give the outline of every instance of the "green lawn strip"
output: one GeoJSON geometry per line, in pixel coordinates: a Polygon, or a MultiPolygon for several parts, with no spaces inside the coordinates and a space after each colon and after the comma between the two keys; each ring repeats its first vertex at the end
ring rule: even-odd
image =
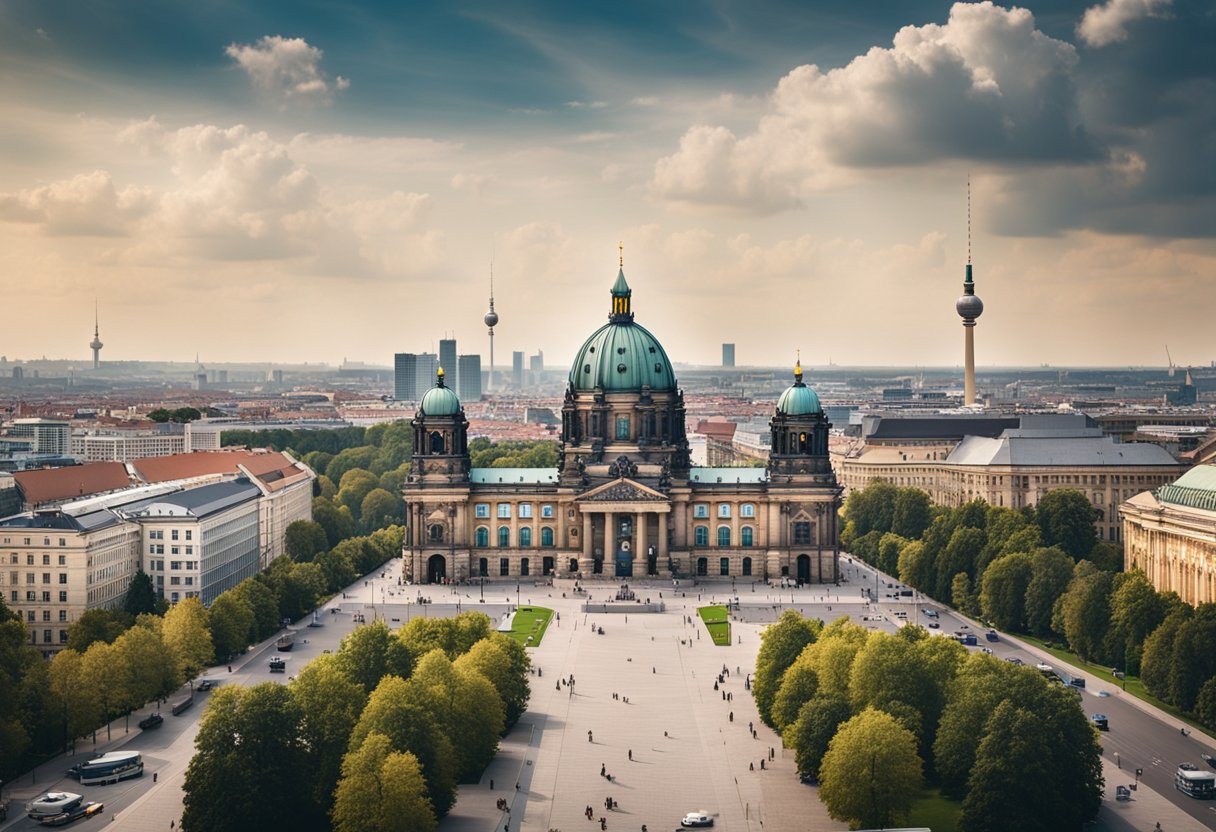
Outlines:
{"type": "MultiPolygon", "coordinates": [[[[1115,678],[1108,667],[1082,661],[1075,653],[1056,647],[1049,647],[1041,640],[1035,637],[1023,634],[1015,634],[1017,638],[1033,645],[1066,663],[1082,669],[1118,687],[1123,687],[1123,680],[1115,678]]],[[[1207,732],[1207,728],[1179,709],[1160,700],[1150,694],[1144,687],[1138,677],[1129,676],[1126,680],[1126,692],[1190,725],[1194,728],[1207,732]]]]}
{"type": "Polygon", "coordinates": [[[920,797],[913,801],[908,823],[909,826],[930,828],[935,832],[956,832],[961,810],[961,803],[949,799],[941,795],[939,789],[931,788],[923,791],[920,797]]]}
{"type": "Polygon", "coordinates": [[[508,635],[521,644],[533,647],[538,646],[542,640],[548,625],[553,615],[553,609],[531,606],[519,608],[513,619],[512,629],[508,635]],[[532,641],[528,640],[531,635],[532,641]]]}
{"type": "Polygon", "coordinates": [[[731,642],[731,638],[729,618],[729,612],[725,606],[716,605],[698,608],[698,613],[704,622],[709,633],[715,645],[720,646],[728,646],[731,642]]]}

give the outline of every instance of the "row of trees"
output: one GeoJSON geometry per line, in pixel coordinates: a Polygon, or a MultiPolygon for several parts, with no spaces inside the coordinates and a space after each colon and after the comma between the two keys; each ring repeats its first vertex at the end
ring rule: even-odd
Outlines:
{"type": "Polygon", "coordinates": [[[469,442],[471,468],[553,468],[557,466],[557,443],[549,440],[525,441],[505,441],[492,444],[488,439],[479,437],[469,442]]]}
{"type": "Polygon", "coordinates": [[[921,626],[905,626],[893,635],[869,630],[842,618],[827,626],[789,611],[763,634],[753,689],[761,718],[782,735],[784,745],[794,750],[799,773],[819,779],[822,799],[833,817],[863,827],[888,827],[904,823],[925,782],[938,785],[946,796],[962,801],[961,829],[966,831],[1079,829],[1099,808],[1103,785],[1096,732],[1089,726],[1070,691],[1048,682],[1035,671],[969,652],[952,639],[933,637],[921,626]]]}
{"type": "Polygon", "coordinates": [[[1190,713],[1210,728],[1216,726],[1216,604],[1189,606],[1174,592],[1158,592],[1141,570],[1122,571],[1123,559],[1119,548],[1097,541],[1093,528],[1096,513],[1082,492],[1064,489],[1048,492],[1036,506],[1014,511],[974,501],[954,509],[932,506],[925,492],[878,482],[850,495],[843,509],[847,521],[841,542],[856,555],[940,601],[1005,630],[1063,642],[1083,660],[1109,666],[1140,677],[1149,693],[1190,713]]]}
{"type": "Polygon", "coordinates": [[[527,677],[530,662],[522,645],[492,630],[487,615],[469,612],[450,619],[416,619],[394,634],[381,622],[362,626],[346,638],[338,652],[313,660],[286,686],[270,683],[248,688],[222,688],[212,696],[196,739],[197,752],[187,770],[182,829],[213,832],[285,825],[291,828],[367,832],[375,830],[430,832],[454,803],[458,783],[476,781],[497,750],[499,739],[524,712],[530,693],[527,677]]]}

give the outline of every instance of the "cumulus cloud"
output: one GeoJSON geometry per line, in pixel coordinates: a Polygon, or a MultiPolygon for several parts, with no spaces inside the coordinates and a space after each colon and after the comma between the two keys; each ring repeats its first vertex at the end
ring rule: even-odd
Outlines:
{"type": "Polygon", "coordinates": [[[224,51],[249,77],[256,89],[279,100],[281,104],[327,104],[331,102],[334,92],[347,89],[350,81],[339,75],[331,82],[320,66],[323,55],[322,50],[309,44],[301,38],[290,38],[274,35],[262,37],[256,44],[230,44],[224,51]]]}
{"type": "Polygon", "coordinates": [[[847,181],[854,171],[964,159],[1012,165],[1093,160],[1102,152],[1080,123],[1073,78],[1078,56],[1073,46],[1037,31],[1032,14],[1024,9],[1005,9],[987,3],[953,5],[947,23],[903,27],[889,48],[874,48],[845,66],[825,72],[815,65],[799,66],[779,81],[755,130],[740,136],[722,126],[698,125],[687,130],[676,153],[657,161],[652,191],[667,200],[734,205],[762,211],[782,209],[798,203],[801,194],[847,181]]]}
{"type": "Polygon", "coordinates": [[[152,211],[155,199],[149,189],[132,186],[117,188],[108,172],[98,170],[37,188],[9,193],[0,193],[0,219],[12,222],[36,224],[52,235],[120,236],[128,233],[152,211]]]}
{"type": "Polygon", "coordinates": [[[1128,37],[1128,24],[1144,18],[1162,16],[1171,5],[1173,0],[1107,0],[1103,3],[1087,9],[1077,28],[1077,35],[1090,46],[1100,47],[1115,43],[1126,41],[1128,37]]]}

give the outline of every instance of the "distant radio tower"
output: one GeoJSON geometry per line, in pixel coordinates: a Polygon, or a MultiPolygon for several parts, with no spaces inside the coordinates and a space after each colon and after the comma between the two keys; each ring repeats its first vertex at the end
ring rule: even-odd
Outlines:
{"type": "Polygon", "coordinates": [[[971,406],[975,404],[976,391],[975,386],[974,333],[976,319],[982,314],[984,307],[982,301],[975,293],[971,259],[971,231],[970,184],[968,176],[967,189],[968,257],[963,288],[964,294],[956,301],[956,311],[960,315],[965,331],[965,376],[964,405],[971,406]]]}
{"type": "Polygon", "coordinates": [[[491,262],[490,277],[490,286],[489,309],[484,317],[484,321],[488,328],[488,332],[490,340],[490,360],[487,392],[492,391],[494,387],[494,327],[499,323],[499,316],[495,310],[494,304],[493,281],[493,268],[491,262]]]}
{"type": "Polygon", "coordinates": [[[99,337],[99,328],[97,302],[95,300],[95,329],[94,336],[89,345],[93,355],[93,370],[99,369],[100,363],[99,355],[103,345],[99,337]]]}

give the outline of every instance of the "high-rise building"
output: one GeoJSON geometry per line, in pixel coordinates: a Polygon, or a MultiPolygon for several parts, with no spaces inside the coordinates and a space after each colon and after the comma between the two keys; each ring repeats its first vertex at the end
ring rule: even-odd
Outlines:
{"type": "Polygon", "coordinates": [[[8,435],[14,437],[25,437],[33,440],[33,453],[65,456],[71,453],[69,422],[42,418],[23,418],[14,420],[8,431],[8,435]]]}
{"type": "Polygon", "coordinates": [[[444,369],[447,383],[452,389],[459,389],[459,378],[457,354],[457,345],[455,339],[442,339],[439,345],[439,366],[444,369]]]}
{"type": "Polygon", "coordinates": [[[722,367],[725,369],[733,369],[735,366],[735,343],[722,343],[722,367]]]}
{"type": "Polygon", "coordinates": [[[520,351],[513,352],[512,367],[512,384],[514,389],[518,390],[523,388],[524,384],[524,353],[520,351]]]}
{"type": "Polygon", "coordinates": [[[394,389],[393,398],[399,401],[416,400],[417,380],[417,355],[409,353],[397,353],[394,357],[394,389]]]}
{"type": "Polygon", "coordinates": [[[472,355],[459,355],[458,360],[458,396],[462,402],[471,403],[481,399],[482,390],[481,355],[474,354],[472,355]]]}
{"type": "Polygon", "coordinates": [[[529,357],[529,383],[535,385],[541,382],[544,366],[544,360],[543,351],[538,351],[537,354],[529,357]]]}
{"type": "Polygon", "coordinates": [[[415,390],[413,400],[420,401],[423,395],[433,386],[439,365],[438,355],[433,353],[422,353],[417,355],[417,374],[415,390]]]}
{"type": "Polygon", "coordinates": [[[99,337],[99,323],[97,306],[95,302],[95,330],[93,339],[90,343],[90,348],[93,354],[93,370],[99,369],[100,363],[100,350],[104,347],[99,337]]]}

